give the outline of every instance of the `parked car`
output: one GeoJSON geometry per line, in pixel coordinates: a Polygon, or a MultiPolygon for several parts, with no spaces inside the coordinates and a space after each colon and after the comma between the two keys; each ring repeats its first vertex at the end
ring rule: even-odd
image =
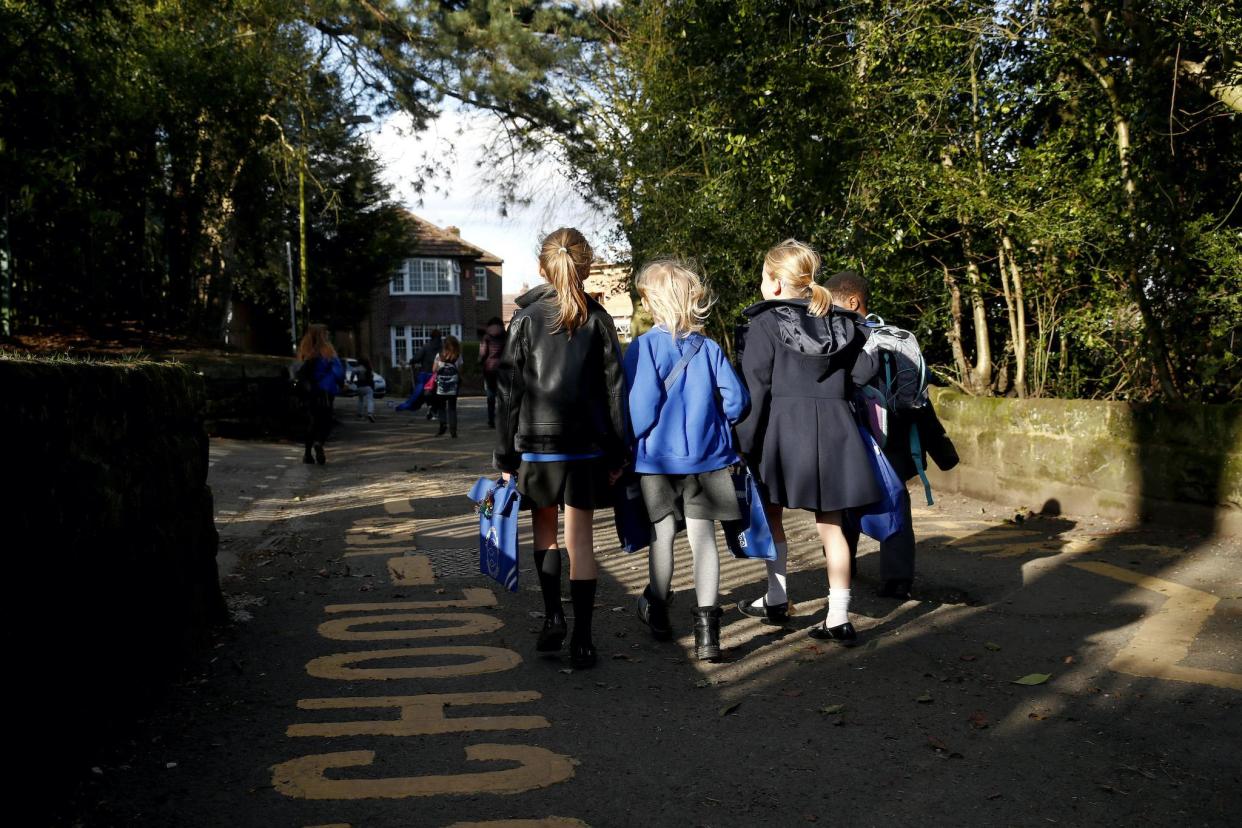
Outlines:
{"type": "MultiPolygon", "coordinates": [[[[357,395],[356,377],[360,367],[358,360],[351,358],[345,358],[345,380],[342,392],[344,396],[353,396],[357,395]]],[[[383,398],[386,394],[386,381],[382,375],[373,371],[374,398],[383,398]]]]}

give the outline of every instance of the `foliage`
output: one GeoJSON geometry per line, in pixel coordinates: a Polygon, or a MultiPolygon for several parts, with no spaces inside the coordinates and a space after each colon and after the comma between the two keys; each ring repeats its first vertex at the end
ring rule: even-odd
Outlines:
{"type": "Polygon", "coordinates": [[[276,332],[268,347],[281,347],[287,310],[285,244],[292,243],[309,313],[337,327],[351,327],[365,311],[366,296],[405,252],[404,225],[358,130],[358,116],[405,109],[423,126],[447,97],[501,112],[520,153],[534,124],[553,132],[569,130],[575,118],[549,92],[553,69],[570,49],[578,15],[560,4],[540,2],[374,0],[359,4],[320,0],[297,4],[274,0],[0,0],[0,287],[13,286],[12,298],[0,290],[0,307],[21,325],[83,325],[128,319],[158,330],[176,329],[214,342],[226,337],[235,305],[245,303],[276,332]]]}
{"type": "Polygon", "coordinates": [[[914,329],[944,376],[972,393],[1226,400],[1242,391],[1242,368],[1236,355],[1242,288],[1242,118],[1237,53],[1242,25],[1223,3],[1152,0],[1140,3],[1015,0],[874,0],[865,3],[692,0],[670,4],[630,0],[600,18],[607,37],[591,67],[600,95],[583,142],[566,150],[595,198],[615,205],[637,261],[664,252],[697,257],[721,296],[716,333],[727,335],[735,312],[757,297],[759,263],[766,247],[791,234],[821,249],[828,274],[845,266],[864,270],[874,285],[873,309],[914,329]]]}

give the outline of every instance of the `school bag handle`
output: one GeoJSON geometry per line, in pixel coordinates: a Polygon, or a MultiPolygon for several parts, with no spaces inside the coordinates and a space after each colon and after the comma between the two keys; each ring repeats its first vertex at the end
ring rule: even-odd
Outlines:
{"type": "Polygon", "coordinates": [[[666,393],[670,392],[673,386],[687,367],[690,360],[695,356],[702,346],[704,338],[700,335],[696,337],[692,336],[686,341],[686,349],[664,382],[664,388],[666,393]]]}

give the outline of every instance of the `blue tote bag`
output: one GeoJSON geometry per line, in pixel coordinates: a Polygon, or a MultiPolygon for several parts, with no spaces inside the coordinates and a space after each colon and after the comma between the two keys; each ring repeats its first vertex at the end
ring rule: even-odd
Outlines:
{"type": "Polygon", "coordinates": [[[762,500],[752,474],[745,465],[739,463],[730,472],[742,516],[740,520],[722,522],[722,527],[729,549],[736,558],[775,560],[776,552],[762,500]]]}
{"type": "Polygon", "coordinates": [[[873,435],[867,427],[860,425],[858,429],[871,457],[872,470],[883,493],[882,499],[874,504],[850,511],[849,518],[857,522],[862,533],[878,541],[884,541],[904,528],[905,512],[902,501],[909,496],[904,484],[898,476],[873,435]]]}
{"type": "Polygon", "coordinates": [[[637,474],[627,473],[614,485],[614,521],[621,549],[629,554],[650,546],[652,534],[652,528],[648,512],[643,499],[637,474]]]}
{"type": "Polygon", "coordinates": [[[474,485],[467,496],[476,504],[476,511],[479,516],[479,558],[480,572],[494,579],[512,593],[518,590],[518,551],[517,530],[521,497],[517,490],[516,476],[511,476],[508,486],[501,480],[480,478],[474,485]]]}

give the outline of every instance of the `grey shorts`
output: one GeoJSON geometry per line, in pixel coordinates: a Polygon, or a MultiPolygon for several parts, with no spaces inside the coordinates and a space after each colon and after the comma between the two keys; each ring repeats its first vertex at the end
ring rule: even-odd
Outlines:
{"type": "Polygon", "coordinates": [[[741,511],[728,467],[708,472],[682,475],[640,474],[640,487],[651,522],[656,523],[672,513],[679,521],[686,518],[722,521],[740,519],[741,511]]]}

